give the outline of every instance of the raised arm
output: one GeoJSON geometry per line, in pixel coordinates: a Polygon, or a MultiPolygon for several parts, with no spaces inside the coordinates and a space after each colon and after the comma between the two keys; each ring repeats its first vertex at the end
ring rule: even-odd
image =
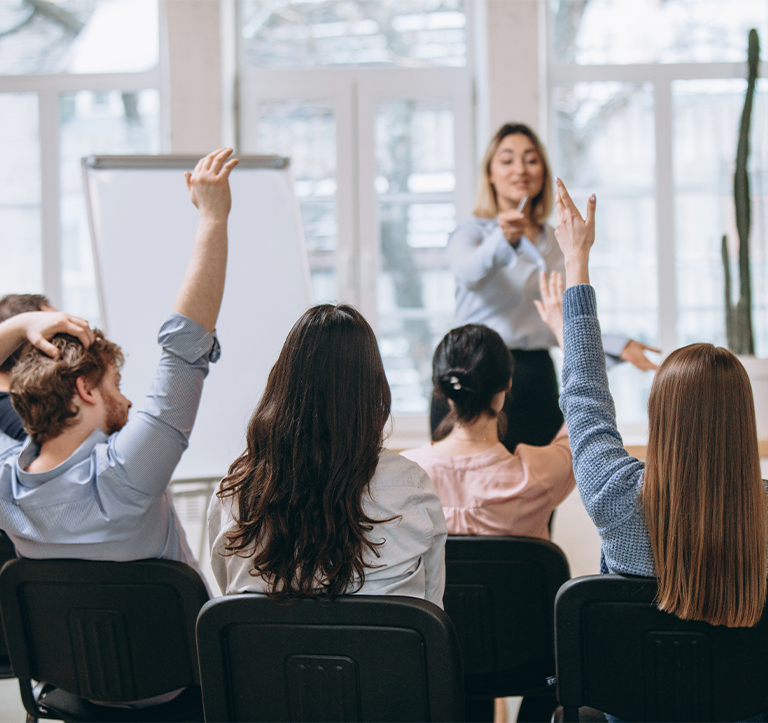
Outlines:
{"type": "Polygon", "coordinates": [[[199,210],[200,219],[190,262],[173,307],[174,311],[196,322],[210,332],[214,331],[223,295],[227,257],[227,220],[231,205],[231,197],[229,185],[229,174],[238,162],[237,158],[228,161],[233,149],[220,149],[209,154],[200,160],[192,173],[186,172],[185,177],[191,200],[199,210]]]}
{"type": "Polygon", "coordinates": [[[594,291],[589,284],[589,252],[594,240],[595,196],[590,197],[586,221],[582,218],[562,184],[558,181],[557,208],[558,223],[556,236],[565,256],[567,288],[563,297],[564,356],[561,403],[569,433],[575,475],[586,509],[601,532],[625,520],[636,512],[636,503],[642,478],[643,464],[627,454],[617,428],[614,403],[609,390],[594,291]]]}
{"type": "Polygon", "coordinates": [[[200,221],[193,245],[190,261],[171,314],[160,329],[158,341],[163,350],[154,379],[140,412],[120,431],[110,438],[110,461],[120,468],[128,485],[149,496],[156,496],[163,493],[186,446],[193,427],[209,363],[218,360],[219,349],[214,333],[223,293],[227,258],[227,219],[231,204],[228,176],[238,160],[228,160],[233,151],[225,149],[211,153],[199,161],[194,171],[185,173],[190,198],[200,212],[200,221]]]}

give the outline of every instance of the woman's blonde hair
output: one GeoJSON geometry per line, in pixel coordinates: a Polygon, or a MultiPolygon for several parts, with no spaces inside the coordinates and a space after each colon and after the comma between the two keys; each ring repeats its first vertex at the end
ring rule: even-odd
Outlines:
{"type": "Polygon", "coordinates": [[[648,403],[649,439],[642,499],[643,511],[651,543],[658,580],[658,607],[679,617],[732,627],[751,627],[761,619],[766,597],[766,561],[768,537],[768,514],[766,492],[761,479],[753,394],[745,368],[731,351],[708,344],[694,344],[674,351],[662,364],[653,383],[648,403]]]}
{"type": "Polygon", "coordinates": [[[533,130],[526,125],[519,123],[507,123],[498,130],[489,143],[484,155],[479,174],[479,188],[474,212],[475,217],[488,218],[495,218],[499,212],[497,194],[490,180],[490,169],[493,158],[501,142],[506,136],[514,134],[523,134],[530,139],[541,159],[544,169],[544,175],[542,188],[539,194],[530,200],[531,210],[531,219],[534,223],[542,225],[551,214],[553,207],[553,198],[552,177],[546,153],[541,142],[533,130]]]}

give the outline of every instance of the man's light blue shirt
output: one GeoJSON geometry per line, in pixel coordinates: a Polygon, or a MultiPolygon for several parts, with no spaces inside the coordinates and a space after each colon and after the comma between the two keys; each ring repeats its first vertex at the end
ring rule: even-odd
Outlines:
{"type": "MultiPolygon", "coordinates": [[[[548,349],[557,345],[557,340],[539,315],[532,300],[540,299],[539,284],[539,272],[565,271],[564,259],[551,226],[545,225],[537,240],[522,238],[516,249],[508,242],[495,219],[472,217],[456,227],[448,242],[448,259],[456,280],[456,325],[483,324],[497,331],[510,349],[531,350],[548,349]]],[[[623,335],[607,334],[602,339],[607,355],[618,358],[629,340],[623,335]]]]}
{"type": "Polygon", "coordinates": [[[120,561],[154,558],[174,559],[197,567],[167,491],[171,476],[189,441],[209,363],[218,360],[221,351],[215,336],[188,318],[173,312],[162,325],[157,340],[164,350],[142,409],[118,432],[108,436],[97,428],[67,460],[55,468],[38,474],[24,471],[39,453],[39,446],[30,439],[21,444],[0,432],[0,528],[8,534],[20,556],[31,558],[69,558],[120,561]]]}

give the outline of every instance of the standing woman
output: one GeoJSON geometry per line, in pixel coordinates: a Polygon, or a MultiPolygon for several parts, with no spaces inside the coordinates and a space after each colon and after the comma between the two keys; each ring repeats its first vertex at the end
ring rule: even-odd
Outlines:
{"type": "MultiPolygon", "coordinates": [[[[504,407],[508,422],[503,444],[512,452],[519,443],[545,445],[551,442],[564,422],[558,404],[558,384],[549,349],[557,344],[555,337],[540,317],[533,302],[540,299],[539,277],[542,272],[564,272],[564,261],[552,228],[545,223],[553,208],[552,176],[543,146],[534,132],[524,124],[504,124],[490,141],[482,163],[478,196],[473,217],[456,228],[448,242],[448,258],[456,280],[456,325],[483,324],[495,330],[510,349],[514,359],[513,392],[507,396],[504,407]]],[[[604,335],[603,342],[609,361],[627,360],[642,370],[657,368],[642,353],[649,347],[619,335],[604,335]]],[[[431,424],[433,433],[449,411],[444,401],[432,398],[431,424]]]]}

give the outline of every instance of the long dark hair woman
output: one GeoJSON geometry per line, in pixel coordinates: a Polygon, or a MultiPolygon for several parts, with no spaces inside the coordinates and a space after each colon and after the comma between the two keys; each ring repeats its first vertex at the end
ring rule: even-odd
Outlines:
{"type": "MultiPolygon", "coordinates": [[[[505,401],[504,410],[507,417],[507,430],[501,441],[513,453],[518,443],[545,445],[551,442],[563,424],[563,417],[558,404],[558,383],[549,350],[557,340],[538,315],[533,301],[540,299],[540,274],[547,272],[564,272],[564,261],[552,228],[546,223],[553,209],[553,178],[543,145],[531,128],[521,123],[509,123],[500,127],[489,143],[481,165],[477,201],[472,217],[457,226],[448,243],[448,257],[456,282],[456,305],[455,326],[473,323],[486,325],[499,333],[512,354],[515,366],[512,392],[505,401]]],[[[644,356],[644,345],[620,335],[604,335],[603,342],[608,358],[616,363],[622,358],[643,369],[652,369],[656,366],[644,356]]],[[[450,409],[440,397],[433,397],[431,421],[433,433],[450,409]]]]}
{"type": "Polygon", "coordinates": [[[309,309],[294,325],[268,378],[266,389],[248,425],[246,450],[236,459],[211,500],[208,516],[213,571],[223,593],[262,592],[274,597],[326,595],[331,598],[344,593],[408,595],[443,605],[445,521],[432,481],[417,465],[383,448],[385,427],[390,413],[390,393],[374,332],[360,313],[350,306],[324,304],[309,309]]]}

